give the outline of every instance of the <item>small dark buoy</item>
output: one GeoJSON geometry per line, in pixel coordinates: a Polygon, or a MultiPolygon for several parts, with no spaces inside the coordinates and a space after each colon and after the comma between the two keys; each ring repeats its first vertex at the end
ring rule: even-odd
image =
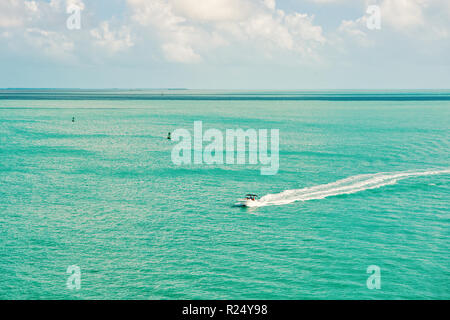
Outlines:
{"type": "Polygon", "coordinates": [[[167,138],[169,140],[171,140],[171,134],[169,131],[167,138]]]}

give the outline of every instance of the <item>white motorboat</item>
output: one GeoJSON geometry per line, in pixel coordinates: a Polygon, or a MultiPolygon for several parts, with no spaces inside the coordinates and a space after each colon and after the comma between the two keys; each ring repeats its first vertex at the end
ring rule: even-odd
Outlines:
{"type": "Polygon", "coordinates": [[[242,199],[238,199],[238,201],[235,205],[235,206],[242,207],[252,207],[257,206],[258,200],[258,196],[255,194],[248,194],[242,199]]]}

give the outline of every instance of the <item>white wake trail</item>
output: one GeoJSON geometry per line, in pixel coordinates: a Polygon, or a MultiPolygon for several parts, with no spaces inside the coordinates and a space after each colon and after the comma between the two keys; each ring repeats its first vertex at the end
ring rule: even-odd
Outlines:
{"type": "Polygon", "coordinates": [[[388,185],[396,184],[400,180],[412,177],[433,175],[450,173],[450,169],[446,169],[444,170],[434,170],[414,172],[409,171],[407,172],[387,173],[385,172],[381,173],[357,175],[327,184],[299,189],[287,190],[277,194],[269,194],[262,197],[254,206],[259,206],[282,205],[298,201],[304,201],[322,199],[327,197],[354,193],[366,190],[379,188],[388,185]]]}

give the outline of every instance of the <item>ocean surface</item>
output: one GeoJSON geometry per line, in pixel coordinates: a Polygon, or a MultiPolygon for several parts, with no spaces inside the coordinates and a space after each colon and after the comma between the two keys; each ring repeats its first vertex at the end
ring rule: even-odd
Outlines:
{"type": "Polygon", "coordinates": [[[348,91],[272,92],[160,90],[0,90],[0,299],[450,299],[450,91],[348,91]],[[167,133],[179,129],[193,130],[194,121],[202,121],[204,129],[280,129],[279,171],[276,175],[262,176],[259,164],[174,165],[170,154],[176,142],[166,139],[167,133]],[[263,198],[255,208],[236,208],[233,203],[247,193],[255,193],[263,198]],[[81,271],[81,289],[67,288],[68,266],[78,266],[81,271]],[[381,289],[369,289],[367,268],[374,265],[380,268],[381,289]]]}

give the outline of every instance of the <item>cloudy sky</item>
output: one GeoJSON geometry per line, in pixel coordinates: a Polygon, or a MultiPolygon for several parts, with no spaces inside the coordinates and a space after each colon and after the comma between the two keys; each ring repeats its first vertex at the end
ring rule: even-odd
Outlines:
{"type": "Polygon", "coordinates": [[[0,0],[0,88],[32,87],[99,88],[193,88],[216,89],[343,89],[450,88],[450,0],[164,0],[0,0]],[[71,16],[73,7],[80,8],[81,29],[70,29],[66,25],[71,16]],[[374,4],[380,9],[381,29],[368,28],[368,22],[373,24],[375,16],[366,10],[374,4]]]}

